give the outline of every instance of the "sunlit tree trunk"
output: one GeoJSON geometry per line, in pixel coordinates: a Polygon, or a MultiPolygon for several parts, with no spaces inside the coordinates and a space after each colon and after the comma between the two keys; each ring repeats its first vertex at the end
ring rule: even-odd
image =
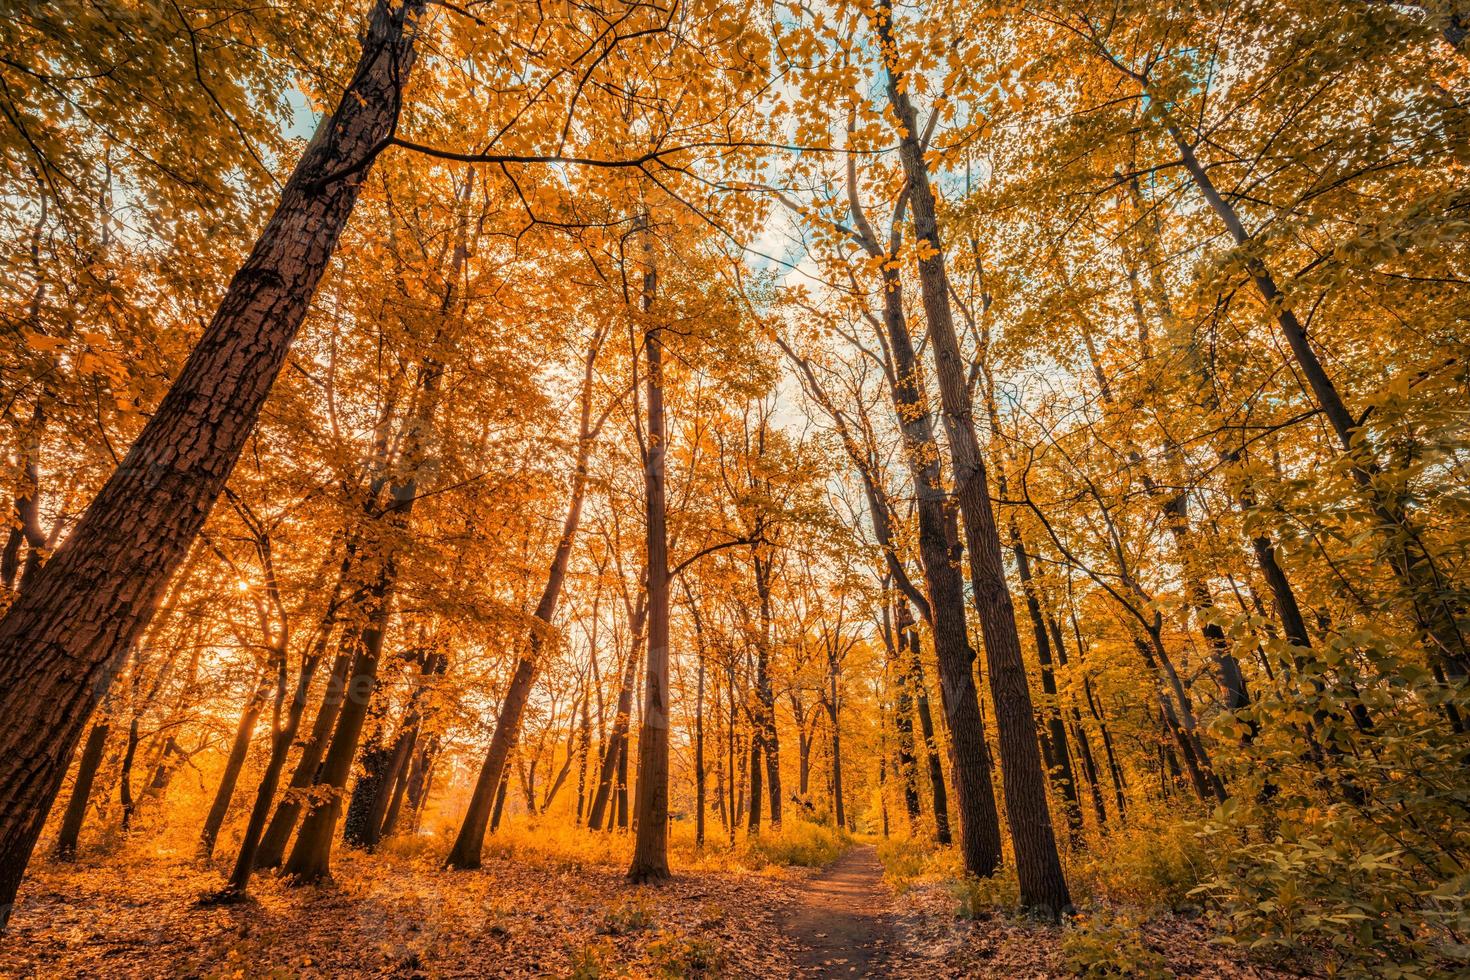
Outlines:
{"type": "Polygon", "coordinates": [[[351,639],[343,636],[341,649],[336,656],[313,726],[283,798],[277,805],[259,845],[253,866],[258,869],[279,867],[284,859],[286,848],[303,808],[302,797],[314,783],[344,699],[354,658],[351,639]]]}
{"type": "Polygon", "coordinates": [[[594,422],[592,411],[593,384],[596,361],[604,334],[600,329],[595,334],[584,363],[578,450],[567,513],[541,596],[533,615],[537,621],[527,638],[526,653],[518,658],[500,708],[490,746],[483,763],[463,823],[445,863],[448,868],[469,869],[480,867],[479,855],[483,842],[495,787],[499,784],[507,760],[518,740],[525,707],[532,690],[564,586],[566,575],[580,522],[589,473],[589,464],[593,444],[603,421],[594,422]]]}
{"type": "MultiPolygon", "coordinates": [[[[620,685],[616,713],[606,746],[600,770],[599,781],[588,820],[588,826],[594,830],[604,829],[604,820],[609,817],[609,804],[616,805],[613,796],[617,783],[619,755],[625,745],[631,716],[633,696],[647,611],[647,597],[641,595],[629,628],[632,640],[620,685]]],[[[615,821],[607,819],[609,826],[615,821]]]]}
{"type": "Polygon", "coordinates": [[[919,277],[954,472],[955,494],[963,514],[974,601],[980,618],[998,733],[1005,800],[1024,905],[1055,917],[1071,906],[1046,799],[1046,778],[1037,741],[1034,714],[1009,591],[1004,572],[1000,538],[990,500],[985,465],[978,446],[968,385],[950,308],[944,255],[916,112],[906,90],[907,80],[896,69],[891,2],[880,0],[872,19],[885,58],[887,98],[897,124],[899,148],[919,250],[919,277]]]}
{"type": "Polygon", "coordinates": [[[269,700],[275,677],[266,672],[258,680],[243,709],[216,793],[201,832],[196,855],[204,861],[211,860],[218,835],[228,811],[253,733],[261,714],[269,700]]]}
{"type": "MultiPolygon", "coordinates": [[[[661,330],[652,322],[645,324],[644,341],[646,364],[646,411],[647,423],[644,471],[647,539],[648,647],[644,697],[639,742],[639,763],[635,802],[636,837],[629,879],[639,883],[669,877],[667,857],[669,756],[668,749],[670,711],[669,688],[670,581],[666,519],[665,460],[667,435],[664,407],[663,347],[661,330]]],[[[650,255],[642,286],[642,313],[649,317],[656,293],[657,274],[650,255]]]]}
{"type": "Polygon", "coordinates": [[[106,690],[123,653],[145,628],[170,577],[180,565],[248,438],[354,204],[367,169],[397,120],[402,85],[412,66],[417,25],[424,12],[424,0],[405,0],[397,9],[380,0],[373,11],[350,87],[303,153],[270,220],[179,375],[124,459],[55,555],[40,570],[0,621],[0,926],[8,918],[21,877],[90,712],[106,690]]]}

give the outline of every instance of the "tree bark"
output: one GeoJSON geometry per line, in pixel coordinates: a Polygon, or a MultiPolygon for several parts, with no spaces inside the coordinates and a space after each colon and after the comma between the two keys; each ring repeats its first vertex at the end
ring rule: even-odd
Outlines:
{"type": "MultiPolygon", "coordinates": [[[[649,322],[645,328],[647,434],[644,463],[648,613],[648,647],[645,687],[639,743],[640,753],[635,802],[636,831],[633,856],[628,876],[635,884],[669,878],[667,855],[669,756],[670,581],[666,516],[665,459],[667,435],[664,407],[663,336],[656,323],[649,322]]],[[[649,316],[656,295],[657,273],[646,241],[647,267],[643,278],[641,306],[645,317],[649,316]]]]}
{"type": "Polygon", "coordinates": [[[1046,800],[1046,779],[1036,738],[1035,719],[1008,585],[1005,579],[1000,538],[990,500],[985,467],[974,428],[973,409],[950,307],[943,247],[915,109],[907,94],[904,74],[896,69],[891,0],[880,0],[872,20],[884,52],[887,98],[897,124],[900,152],[919,250],[919,276],[954,471],[955,493],[963,514],[974,601],[980,618],[997,724],[1007,811],[1024,905],[1051,917],[1061,916],[1071,903],[1046,800]]]}
{"type": "Polygon", "coordinates": [[[315,781],[345,695],[354,658],[348,641],[344,639],[342,648],[337,655],[308,740],[303,749],[283,799],[279,803],[259,844],[254,863],[255,869],[277,868],[282,863],[290,837],[295,828],[303,806],[302,799],[315,781]]]}
{"type": "Polygon", "coordinates": [[[0,620],[0,928],[8,919],[20,881],[88,716],[110,683],[122,655],[145,628],[170,577],[181,563],[245,444],[349,216],[368,167],[395,125],[425,0],[406,0],[396,9],[383,0],[375,4],[356,71],[336,110],[319,128],[283,190],[276,210],[179,375],[126,456],[67,539],[0,620]]]}
{"type": "Polygon", "coordinates": [[[602,830],[616,786],[619,753],[626,741],[632,706],[632,700],[647,613],[647,599],[642,597],[634,614],[631,629],[632,640],[620,687],[616,714],[606,747],[600,772],[599,783],[588,819],[589,829],[602,830]]]}

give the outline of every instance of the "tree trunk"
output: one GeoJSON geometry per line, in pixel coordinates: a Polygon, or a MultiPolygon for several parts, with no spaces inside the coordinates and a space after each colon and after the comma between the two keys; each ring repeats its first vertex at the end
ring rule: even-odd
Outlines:
{"type": "Polygon", "coordinates": [[[948,809],[948,793],[942,766],[940,746],[935,734],[921,656],[919,630],[901,603],[900,622],[907,620],[907,628],[899,635],[906,645],[902,654],[906,659],[914,683],[916,712],[920,723],[920,733],[924,747],[935,818],[935,838],[938,843],[948,846],[952,839],[948,809]]]}
{"type": "Polygon", "coordinates": [[[92,787],[103,756],[105,745],[110,729],[108,722],[104,719],[93,726],[83,747],[77,773],[59,831],[54,852],[57,861],[68,862],[75,860],[79,836],[84,821],[92,787]]]}
{"type": "Polygon", "coordinates": [[[1071,906],[1047,804],[1046,781],[1036,737],[1035,718],[1002,561],[1000,538],[989,496],[986,472],[974,429],[972,405],[949,303],[947,274],[928,171],[920,141],[917,115],[906,91],[906,79],[893,67],[892,0],[881,0],[872,20],[884,50],[887,97],[898,127],[901,161],[906,177],[916,239],[920,244],[919,275],[954,472],[955,493],[963,514],[975,605],[980,617],[998,732],[1005,797],[1024,905],[1055,918],[1071,906]]]}
{"type": "Polygon", "coordinates": [[[501,822],[508,793],[509,783],[509,774],[508,770],[502,773],[502,778],[498,786],[493,806],[489,829],[492,833],[497,830],[501,822]]]}
{"type": "Polygon", "coordinates": [[[705,756],[704,709],[705,703],[706,663],[702,625],[697,608],[685,586],[695,630],[697,666],[695,725],[695,755],[694,759],[695,773],[696,847],[703,847],[705,841],[706,819],[707,779],[705,756]]]}
{"type": "Polygon", "coordinates": [[[401,88],[414,62],[414,43],[425,0],[406,0],[397,9],[377,0],[356,71],[334,113],[324,121],[292,173],[272,217],[181,372],[124,459],[69,536],[0,621],[0,928],[7,921],[24,870],[89,714],[107,688],[123,654],[145,628],[170,577],[180,565],[242,449],[304,316],[375,154],[396,125],[401,88]]]}
{"type": "Polygon", "coordinates": [[[762,805],[762,794],[763,790],[761,760],[761,736],[758,724],[753,721],[750,733],[750,747],[747,777],[748,781],[747,814],[748,823],[747,828],[748,834],[759,834],[762,805]]]}
{"type": "MultiPolygon", "coordinates": [[[[895,677],[893,696],[896,765],[901,783],[905,807],[911,831],[915,829],[921,814],[921,803],[917,780],[917,766],[913,725],[913,677],[907,662],[906,638],[900,633],[896,637],[891,626],[890,604],[885,602],[881,609],[881,634],[895,677]]],[[[891,618],[902,620],[907,609],[897,609],[907,601],[900,597],[891,605],[898,613],[891,618]]]]}
{"type": "Polygon", "coordinates": [[[318,666],[330,634],[332,615],[330,610],[322,623],[317,644],[304,658],[284,724],[278,724],[273,732],[270,755],[249,816],[235,864],[225,891],[241,895],[247,892],[250,878],[255,867],[267,819],[289,751],[303,716],[311,682],[318,666]]]}
{"type": "Polygon", "coordinates": [[[844,797],[839,716],[839,707],[836,670],[831,673],[829,698],[827,704],[831,726],[831,765],[834,805],[835,825],[840,828],[846,824],[846,812],[844,808],[844,797]]]}
{"type": "MultiPolygon", "coordinates": [[[[635,802],[636,830],[634,852],[628,876],[636,884],[670,877],[667,859],[670,701],[669,696],[670,581],[666,519],[665,458],[667,436],[664,407],[662,334],[655,323],[648,323],[645,328],[647,427],[644,467],[647,537],[648,651],[639,745],[639,763],[635,802]]],[[[656,296],[657,275],[650,249],[645,240],[647,263],[642,289],[642,313],[648,317],[656,296]]]]}
{"type": "Polygon", "coordinates": [[[387,625],[394,572],[391,560],[384,560],[371,592],[372,602],[367,623],[358,639],[358,648],[331,739],[319,773],[312,785],[312,795],[283,873],[292,884],[310,884],[329,878],[331,845],[347,781],[350,775],[371,700],[377,685],[377,672],[387,625]]]}
{"type": "Polygon", "coordinates": [[[346,639],[337,655],[309,738],[305,745],[284,797],[279,803],[259,844],[254,863],[255,869],[277,868],[282,863],[291,834],[294,830],[302,808],[302,797],[314,784],[345,694],[354,658],[346,639]]]}
{"type": "Polygon", "coordinates": [[[212,858],[219,831],[227,814],[255,727],[268,700],[275,677],[265,672],[259,679],[242,712],[221,779],[201,832],[197,850],[197,859],[207,862],[212,858]]]}
{"type": "MultiPolygon", "coordinates": [[[[613,804],[614,818],[616,807],[613,796],[616,786],[619,753],[626,740],[630,718],[640,650],[647,613],[646,597],[640,599],[631,624],[632,641],[620,686],[617,710],[603,757],[598,786],[587,824],[593,830],[603,829],[605,818],[609,818],[609,805],[613,804]]],[[[606,819],[610,827],[614,819],[606,819]]]]}
{"type": "Polygon", "coordinates": [[[1261,298],[1272,315],[1315,399],[1338,439],[1354,479],[1363,490],[1387,540],[1391,563],[1408,595],[1416,622],[1430,651],[1458,679],[1470,672],[1470,649],[1457,621],[1457,612],[1417,528],[1399,501],[1390,499],[1375,483],[1378,466],[1363,440],[1354,440],[1361,426],[1309,342],[1306,331],[1282,295],[1271,271],[1257,253],[1248,251],[1255,242],[1234,207],[1224,199],[1174,120],[1157,104],[1153,106],[1180,153],[1181,161],[1208,205],[1224,225],[1238,247],[1246,253],[1246,268],[1261,298]]]}
{"type": "Polygon", "coordinates": [[[140,741],[138,714],[134,714],[130,720],[124,752],[120,764],[119,787],[121,810],[121,828],[124,833],[131,829],[132,820],[136,807],[136,801],[133,794],[131,777],[137,749],[140,741]]]}
{"type": "Polygon", "coordinates": [[[478,868],[494,788],[499,784],[508,758],[518,742],[524,709],[534,684],[547,633],[551,628],[563,587],[580,520],[588,477],[589,460],[596,433],[591,413],[595,363],[602,336],[600,332],[595,338],[585,362],[578,451],[568,509],[543,591],[534,614],[537,621],[529,633],[527,653],[518,660],[505,693],[490,746],[478,777],[464,821],[445,862],[447,867],[465,870],[478,868]]]}

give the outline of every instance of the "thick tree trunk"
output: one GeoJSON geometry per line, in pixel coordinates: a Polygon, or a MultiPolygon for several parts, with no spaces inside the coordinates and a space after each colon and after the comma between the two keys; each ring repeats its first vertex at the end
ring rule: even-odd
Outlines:
{"type": "Polygon", "coordinates": [[[405,710],[404,718],[388,751],[361,814],[361,819],[354,838],[349,841],[370,851],[374,850],[387,834],[387,816],[394,802],[401,794],[422,719],[422,703],[435,677],[443,672],[447,665],[447,657],[441,653],[419,652],[419,674],[405,710]]]}
{"type": "Polygon", "coordinates": [[[342,823],[342,840],[345,845],[360,848],[369,848],[369,838],[373,835],[371,815],[377,801],[382,795],[391,778],[389,768],[393,754],[393,749],[383,743],[382,718],[373,718],[374,731],[360,751],[355,767],[357,776],[348,799],[342,823]]]}
{"type": "Polygon", "coordinates": [[[356,71],[336,110],[319,128],[282,192],[280,203],[186,364],[127,455],[70,535],[0,620],[0,927],[7,920],[24,870],[85,723],[128,647],[144,630],[171,575],[179,566],[231,471],[281,367],[375,154],[393,130],[425,0],[405,0],[397,9],[380,0],[373,11],[356,71]]]}

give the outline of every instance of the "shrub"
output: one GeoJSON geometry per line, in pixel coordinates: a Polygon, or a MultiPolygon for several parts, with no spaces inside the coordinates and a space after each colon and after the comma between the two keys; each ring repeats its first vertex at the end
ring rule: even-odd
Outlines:
{"type": "Polygon", "coordinates": [[[878,858],[884,869],[884,881],[897,892],[905,891],[921,878],[959,877],[962,873],[957,853],[951,848],[942,848],[927,838],[908,838],[890,837],[879,842],[876,849],[878,858]]]}
{"type": "Polygon", "coordinates": [[[1088,978],[1127,977],[1142,980],[1161,980],[1175,976],[1168,968],[1162,955],[1149,947],[1142,941],[1138,921],[1129,916],[1080,918],[1066,930],[1061,943],[1064,967],[1071,975],[1088,978]]]}
{"type": "Polygon", "coordinates": [[[710,940],[666,933],[649,945],[648,954],[657,976],[673,978],[717,976],[723,972],[724,958],[720,947],[710,940]]]}
{"type": "Polygon", "coordinates": [[[1406,978],[1461,974],[1470,966],[1470,947],[1448,940],[1470,928],[1464,901],[1470,875],[1462,875],[1437,886],[1423,880],[1403,851],[1357,837],[1321,833],[1288,840],[1279,837],[1271,841],[1234,845],[1217,873],[1197,890],[1223,914],[1232,940],[1256,953],[1287,959],[1327,960],[1337,971],[1406,978]]]}
{"type": "Polygon", "coordinates": [[[657,923],[656,915],[646,898],[641,895],[625,900],[605,913],[599,932],[605,935],[620,936],[653,928],[657,923]]]}
{"type": "Polygon", "coordinates": [[[1170,820],[1139,812],[1128,825],[1110,828],[1110,833],[1091,850],[1078,854],[1076,877],[1093,899],[1110,904],[1177,910],[1196,909],[1200,900],[1192,893],[1212,871],[1212,860],[1202,833],[1204,824],[1195,820],[1170,820]]]}
{"type": "Polygon", "coordinates": [[[845,831],[826,825],[800,820],[785,820],[779,831],[760,834],[746,839],[745,846],[751,859],[750,864],[756,869],[768,865],[795,866],[819,868],[826,867],[838,859],[852,841],[845,831]]]}
{"type": "Polygon", "coordinates": [[[1021,909],[1019,881],[1012,866],[1006,866],[990,877],[984,878],[967,875],[948,879],[945,884],[946,889],[956,902],[955,916],[960,919],[987,920],[998,914],[1018,913],[1021,909]]]}

